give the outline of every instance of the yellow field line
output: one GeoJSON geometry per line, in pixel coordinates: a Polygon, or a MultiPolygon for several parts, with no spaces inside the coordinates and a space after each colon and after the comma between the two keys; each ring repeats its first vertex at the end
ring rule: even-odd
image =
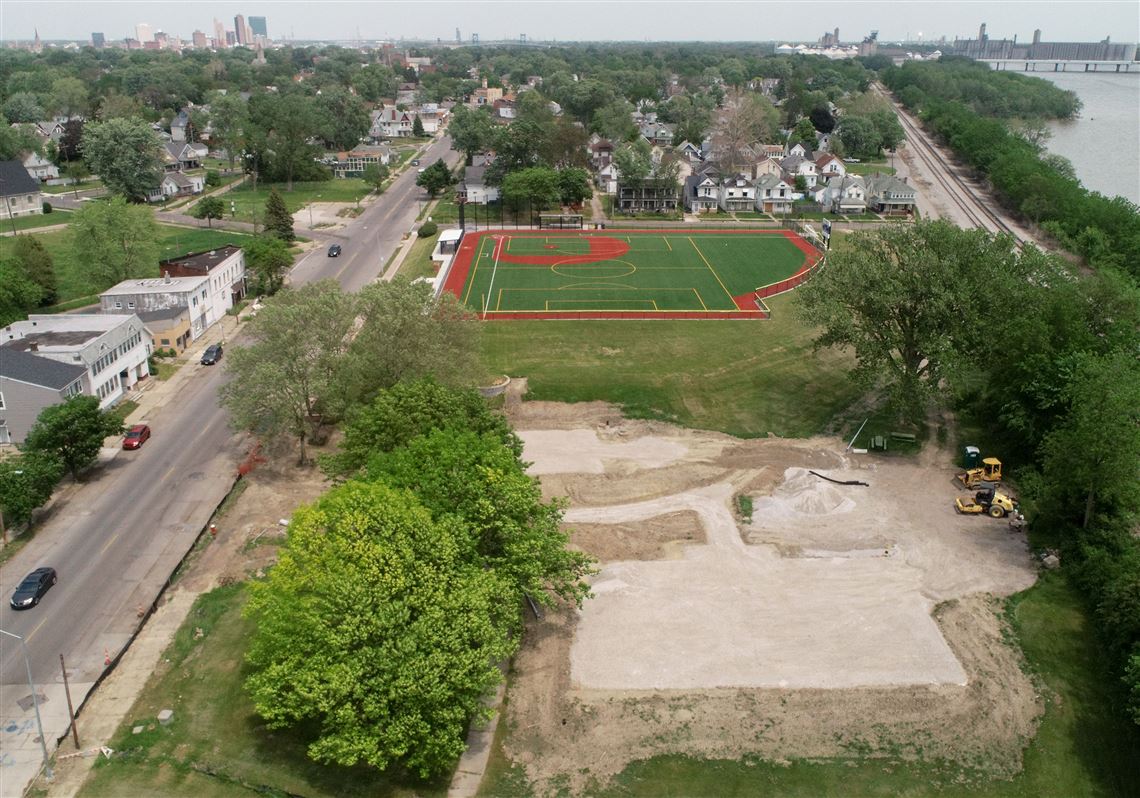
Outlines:
{"type": "Polygon", "coordinates": [[[663,236],[663,239],[667,245],[670,252],[673,250],[669,241],[668,238],[663,236]]]}
{"type": "Polygon", "coordinates": [[[502,295],[504,289],[500,288],[497,295],[496,299],[496,303],[495,312],[499,312],[500,310],[502,295]]]}
{"type": "Polygon", "coordinates": [[[688,239],[702,260],[721,286],[731,301],[733,297],[711,264],[703,254],[691,237],[688,238],[688,239]]]}
{"type": "Polygon", "coordinates": [[[696,296],[701,305],[703,310],[707,311],[708,309],[703,300],[699,292],[695,287],[691,289],[696,296]]]}
{"type": "Polygon", "coordinates": [[[475,283],[475,277],[478,267],[479,262],[484,256],[484,249],[487,241],[492,239],[489,237],[482,237],[480,241],[479,249],[473,263],[471,274],[468,277],[467,290],[462,300],[462,304],[466,305],[470,296],[472,290],[475,283]]]}

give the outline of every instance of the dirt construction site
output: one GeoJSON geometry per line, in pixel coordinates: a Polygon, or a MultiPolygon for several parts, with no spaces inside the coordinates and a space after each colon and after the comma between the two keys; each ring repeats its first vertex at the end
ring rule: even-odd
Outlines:
{"type": "Polygon", "coordinates": [[[1037,574],[1023,535],[1001,520],[955,514],[952,500],[965,492],[954,478],[949,455],[930,446],[916,459],[848,453],[840,439],[749,440],[625,418],[611,405],[524,402],[510,413],[546,497],[568,497],[565,523],[574,545],[597,557],[599,570],[581,610],[565,609],[531,622],[525,644],[513,663],[503,748],[537,785],[582,787],[603,782],[633,761],[664,754],[737,759],[750,754],[773,760],[874,755],[939,759],[1000,776],[1015,773],[1044,705],[1016,650],[1007,643],[998,598],[1030,587],[1037,574]],[[753,501],[751,521],[740,518],[737,500],[742,494],[753,501]]]}

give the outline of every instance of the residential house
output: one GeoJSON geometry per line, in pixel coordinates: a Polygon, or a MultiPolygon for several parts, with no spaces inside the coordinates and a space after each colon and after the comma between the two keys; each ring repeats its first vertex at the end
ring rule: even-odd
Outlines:
{"type": "Polygon", "coordinates": [[[675,153],[686,162],[693,166],[704,162],[704,155],[700,147],[686,140],[682,142],[674,148],[675,153]]]}
{"type": "Polygon", "coordinates": [[[387,166],[391,161],[392,150],[386,145],[369,145],[361,144],[346,152],[338,152],[333,166],[334,176],[338,178],[357,177],[362,177],[365,169],[368,165],[387,166]]]}
{"type": "Polygon", "coordinates": [[[169,157],[163,157],[164,167],[168,171],[181,171],[202,168],[201,159],[208,153],[208,149],[202,145],[195,145],[185,142],[176,142],[172,141],[164,143],[164,149],[169,157]]]}
{"type": "Polygon", "coordinates": [[[593,133],[587,143],[587,147],[588,155],[591,166],[597,169],[610,162],[614,151],[614,146],[612,142],[593,133]]]}
{"type": "Polygon", "coordinates": [[[189,128],[191,127],[190,114],[188,110],[182,109],[171,122],[170,127],[171,140],[176,143],[182,143],[187,141],[189,128]]]}
{"type": "Polygon", "coordinates": [[[778,214],[792,212],[794,187],[778,175],[770,174],[763,174],[755,181],[755,201],[757,210],[767,213],[778,214]]]}
{"type": "Polygon", "coordinates": [[[786,156],[796,156],[810,160],[814,160],[812,150],[806,146],[803,142],[797,142],[797,143],[786,149],[786,156]]]}
{"type": "Polygon", "coordinates": [[[0,161],[0,197],[5,209],[0,214],[0,218],[8,218],[38,214],[43,212],[40,182],[33,178],[21,162],[16,160],[0,161]]]}
{"type": "MultiPolygon", "coordinates": [[[[212,281],[209,276],[173,278],[165,276],[158,278],[133,279],[120,282],[100,294],[100,304],[103,313],[113,314],[147,312],[177,307],[187,308],[190,316],[191,340],[198,340],[210,326],[222,318],[233,302],[215,303],[216,294],[210,290],[212,281]]],[[[231,296],[228,291],[223,294],[227,299],[231,296]]]]}
{"type": "Polygon", "coordinates": [[[715,211],[719,205],[719,181],[712,175],[706,173],[691,175],[684,180],[684,207],[688,212],[697,214],[715,211]]]}
{"type": "Polygon", "coordinates": [[[825,194],[821,205],[824,209],[836,214],[860,214],[864,212],[867,204],[866,187],[861,177],[852,175],[833,176],[827,183],[825,194]]]}
{"type": "Polygon", "coordinates": [[[619,184],[618,189],[617,205],[615,209],[625,213],[652,212],[670,213],[678,209],[680,200],[678,187],[675,183],[660,181],[654,178],[648,178],[636,184],[619,184]]]}
{"type": "Polygon", "coordinates": [[[32,178],[42,183],[60,177],[59,169],[54,163],[35,152],[29,152],[23,155],[22,162],[24,167],[32,178]]]}
{"type": "Polygon", "coordinates": [[[784,145],[774,144],[770,144],[758,143],[753,148],[758,154],[763,157],[773,158],[779,160],[786,156],[784,145]]]}
{"type": "Polygon", "coordinates": [[[916,203],[916,191],[914,187],[894,176],[877,173],[863,177],[866,188],[866,198],[867,206],[876,212],[894,215],[913,213],[916,203]]]}
{"type": "Polygon", "coordinates": [[[204,189],[205,176],[201,174],[187,174],[179,171],[165,173],[159,186],[157,198],[153,192],[147,196],[148,201],[160,201],[171,198],[192,196],[201,193],[204,189]]]}
{"type": "Polygon", "coordinates": [[[401,83],[398,88],[395,99],[395,104],[399,106],[411,107],[416,103],[417,95],[417,87],[415,83],[401,83]]]}
{"type": "Polygon", "coordinates": [[[474,105],[479,106],[487,105],[492,107],[496,100],[502,99],[504,94],[503,89],[498,87],[488,87],[486,78],[483,78],[481,87],[476,89],[473,95],[472,101],[474,105]]]}
{"type": "Polygon", "coordinates": [[[97,397],[101,408],[110,407],[122,399],[137,382],[149,376],[148,357],[151,352],[150,340],[140,319],[132,313],[111,315],[99,314],[73,314],[31,315],[27,320],[14,322],[0,330],[0,363],[6,363],[13,352],[26,353],[82,369],[78,391],[74,386],[74,377],[58,390],[67,392],[71,395],[83,394],[97,397]]]}
{"type": "Polygon", "coordinates": [[[210,250],[188,254],[159,262],[159,270],[161,274],[173,277],[190,277],[209,276],[211,280],[210,290],[212,295],[212,303],[217,307],[230,308],[246,296],[246,267],[243,248],[230,244],[210,250]]]}
{"type": "Polygon", "coordinates": [[[163,349],[172,349],[179,354],[184,352],[192,340],[191,322],[189,309],[181,306],[172,306],[167,308],[137,313],[151,337],[151,344],[154,350],[163,349]]]}
{"type": "Polygon", "coordinates": [[[798,155],[790,155],[782,160],[780,164],[784,172],[785,179],[794,184],[797,177],[803,177],[807,187],[814,187],[818,181],[818,169],[815,162],[809,158],[798,155]]]}
{"type": "Polygon", "coordinates": [[[373,139],[387,139],[408,137],[412,135],[413,122],[414,116],[406,111],[400,111],[393,107],[383,109],[374,121],[373,130],[379,132],[379,136],[373,135],[373,139]]]}
{"type": "Polygon", "coordinates": [[[755,207],[756,201],[756,189],[750,177],[742,173],[722,178],[718,183],[718,203],[720,208],[726,212],[749,211],[755,207]]]}
{"type": "Polygon", "coordinates": [[[0,444],[21,444],[42,410],[61,403],[72,397],[83,393],[83,378],[88,372],[82,365],[57,361],[29,351],[0,347],[0,444]]]}
{"type": "Polygon", "coordinates": [[[467,203],[483,205],[498,201],[500,195],[498,187],[487,185],[485,181],[486,166],[467,166],[465,171],[463,180],[467,188],[467,203]]]}
{"type": "Polygon", "coordinates": [[[447,109],[435,103],[423,103],[415,111],[415,115],[419,117],[422,126],[425,134],[430,135],[436,134],[444,124],[449,114],[447,109]]]}
{"type": "Polygon", "coordinates": [[[618,189],[620,174],[616,164],[611,160],[601,167],[597,169],[595,176],[595,183],[604,193],[611,194],[616,194],[618,189]]]}
{"type": "Polygon", "coordinates": [[[34,122],[32,130],[33,134],[45,142],[52,141],[58,144],[64,133],[65,125],[68,120],[64,118],[55,118],[57,119],[34,122]]]}
{"type": "Polygon", "coordinates": [[[825,181],[837,176],[841,177],[847,175],[847,169],[843,161],[837,157],[829,153],[825,153],[818,156],[815,161],[820,181],[825,181]]]}
{"type": "Polygon", "coordinates": [[[515,101],[503,98],[495,100],[492,104],[492,116],[498,119],[507,120],[512,120],[516,118],[517,114],[517,105],[515,101]]]}
{"type": "Polygon", "coordinates": [[[753,180],[765,175],[771,175],[782,176],[784,171],[779,160],[771,157],[763,157],[758,161],[752,163],[749,170],[753,180]]]}
{"type": "Polygon", "coordinates": [[[652,145],[669,146],[673,145],[675,125],[667,123],[646,120],[638,125],[640,135],[652,145]]]}

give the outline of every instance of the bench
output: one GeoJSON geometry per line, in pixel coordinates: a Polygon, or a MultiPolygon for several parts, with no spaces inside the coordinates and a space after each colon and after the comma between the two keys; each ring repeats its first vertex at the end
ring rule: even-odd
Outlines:
{"type": "Polygon", "coordinates": [[[900,441],[904,441],[910,443],[916,443],[916,435],[914,434],[894,431],[890,433],[892,439],[900,441]]]}

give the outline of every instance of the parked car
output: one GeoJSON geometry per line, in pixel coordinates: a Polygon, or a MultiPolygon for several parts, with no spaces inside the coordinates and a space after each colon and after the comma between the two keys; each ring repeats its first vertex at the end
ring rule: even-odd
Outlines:
{"type": "Polygon", "coordinates": [[[148,440],[151,435],[151,431],[148,425],[142,424],[131,427],[127,432],[123,442],[123,449],[128,450],[138,449],[148,440]]]}
{"type": "Polygon", "coordinates": [[[223,348],[221,344],[211,344],[205,351],[200,361],[202,365],[214,365],[222,359],[223,353],[223,348]]]}
{"type": "Polygon", "coordinates": [[[55,569],[48,567],[42,567],[36,569],[27,575],[17,587],[10,600],[11,606],[15,609],[23,609],[37,605],[40,600],[57,581],[57,575],[55,569]]]}
{"type": "Polygon", "coordinates": [[[416,167],[420,166],[420,160],[418,159],[412,159],[410,163],[411,163],[411,166],[415,166],[416,167]]]}
{"type": "Polygon", "coordinates": [[[340,244],[332,244],[329,248],[327,253],[328,257],[338,257],[341,253],[342,249],[340,244]]]}

